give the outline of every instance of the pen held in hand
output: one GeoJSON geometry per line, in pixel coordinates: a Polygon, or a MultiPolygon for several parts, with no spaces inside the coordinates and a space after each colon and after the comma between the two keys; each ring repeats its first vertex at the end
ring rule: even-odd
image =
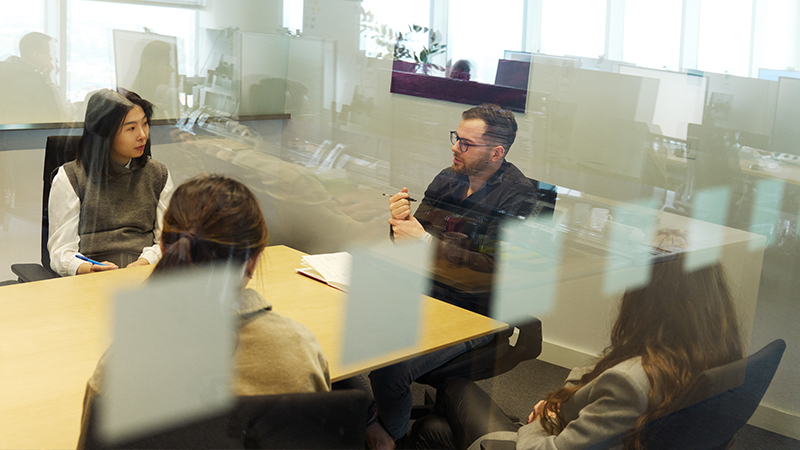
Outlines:
{"type": "MultiPolygon", "coordinates": [[[[405,200],[408,200],[410,202],[416,202],[417,200],[413,198],[410,197],[405,200]]],[[[387,197],[391,197],[392,195],[393,194],[382,193],[383,196],[387,197]]]]}
{"type": "Polygon", "coordinates": [[[86,257],[82,255],[75,255],[75,257],[82,260],[90,263],[94,265],[105,266],[107,266],[107,264],[104,264],[86,257]]]}

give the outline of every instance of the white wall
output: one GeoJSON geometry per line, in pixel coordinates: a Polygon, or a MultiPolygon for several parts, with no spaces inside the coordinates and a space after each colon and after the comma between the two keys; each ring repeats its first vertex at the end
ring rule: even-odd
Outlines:
{"type": "Polygon", "coordinates": [[[232,27],[244,32],[258,32],[275,34],[282,25],[282,2],[273,0],[208,0],[206,7],[200,14],[200,26],[204,28],[221,29],[232,27]]]}

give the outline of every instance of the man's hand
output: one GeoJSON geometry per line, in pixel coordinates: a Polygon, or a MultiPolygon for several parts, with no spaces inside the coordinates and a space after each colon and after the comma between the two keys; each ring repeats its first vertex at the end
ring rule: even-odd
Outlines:
{"type": "Polygon", "coordinates": [[[425,235],[426,231],[416,218],[410,215],[408,219],[400,219],[390,218],[388,221],[392,228],[394,236],[396,241],[414,239],[420,240],[425,235]]]}
{"type": "Polygon", "coordinates": [[[147,259],[143,258],[138,258],[137,260],[133,262],[126,266],[127,267],[133,267],[140,266],[149,265],[150,263],[147,259]]]}
{"type": "Polygon", "coordinates": [[[407,188],[403,188],[401,191],[391,197],[389,203],[392,219],[401,220],[405,220],[411,217],[411,210],[410,201],[406,199],[410,197],[408,193],[407,188]]]}
{"type": "Polygon", "coordinates": [[[79,266],[76,271],[76,274],[84,274],[94,272],[100,272],[102,271],[118,269],[118,266],[111,262],[107,261],[101,261],[104,265],[102,266],[89,263],[84,263],[79,266]]]}

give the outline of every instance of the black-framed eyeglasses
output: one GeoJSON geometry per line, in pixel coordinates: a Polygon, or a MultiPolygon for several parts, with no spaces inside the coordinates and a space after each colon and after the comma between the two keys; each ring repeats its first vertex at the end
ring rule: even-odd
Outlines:
{"type": "Polygon", "coordinates": [[[465,142],[462,138],[458,136],[456,131],[451,131],[450,136],[451,144],[455,145],[457,142],[459,150],[463,153],[466,153],[470,147],[494,147],[494,145],[480,144],[473,144],[465,142]]]}

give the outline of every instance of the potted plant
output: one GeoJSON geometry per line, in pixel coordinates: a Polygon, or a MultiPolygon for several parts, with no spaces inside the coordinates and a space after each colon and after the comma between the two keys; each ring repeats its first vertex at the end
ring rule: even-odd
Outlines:
{"type": "Polygon", "coordinates": [[[441,43],[441,34],[429,28],[414,24],[408,26],[408,32],[396,31],[384,24],[380,24],[374,21],[374,17],[371,12],[364,12],[362,19],[362,33],[368,33],[368,38],[372,40],[380,50],[375,53],[374,57],[387,59],[391,55],[393,62],[393,70],[405,72],[418,72],[421,68],[422,73],[428,74],[433,70],[444,73],[444,67],[433,63],[433,57],[446,51],[446,44],[441,43]],[[423,35],[427,35],[427,39],[419,39],[423,35]]]}

